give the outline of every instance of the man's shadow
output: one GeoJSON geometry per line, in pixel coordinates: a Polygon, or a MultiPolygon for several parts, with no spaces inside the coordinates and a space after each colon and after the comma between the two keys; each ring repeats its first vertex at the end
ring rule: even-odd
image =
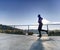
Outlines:
{"type": "Polygon", "coordinates": [[[31,47],[30,50],[44,50],[44,49],[41,39],[39,38],[40,39],[36,39],[38,40],[34,42],[31,47]]]}

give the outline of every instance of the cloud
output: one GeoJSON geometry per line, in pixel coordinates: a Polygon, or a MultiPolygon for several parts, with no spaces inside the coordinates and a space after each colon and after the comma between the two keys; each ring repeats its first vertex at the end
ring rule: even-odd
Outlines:
{"type": "Polygon", "coordinates": [[[42,20],[43,24],[60,24],[60,22],[53,22],[46,19],[44,19],[42,20]]]}
{"type": "Polygon", "coordinates": [[[43,24],[47,24],[52,23],[46,19],[43,19],[42,22],[43,24]]]}
{"type": "Polygon", "coordinates": [[[52,24],[60,24],[60,22],[52,22],[52,24]]]}

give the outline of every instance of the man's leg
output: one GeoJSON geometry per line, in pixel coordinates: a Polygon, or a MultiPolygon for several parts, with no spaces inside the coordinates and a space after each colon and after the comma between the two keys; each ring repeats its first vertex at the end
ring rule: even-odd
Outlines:
{"type": "Polygon", "coordinates": [[[39,34],[38,38],[39,37],[43,36],[41,34],[41,28],[40,25],[38,29],[39,34]]]}
{"type": "Polygon", "coordinates": [[[41,31],[39,31],[39,37],[43,36],[41,35],[41,31]]]}

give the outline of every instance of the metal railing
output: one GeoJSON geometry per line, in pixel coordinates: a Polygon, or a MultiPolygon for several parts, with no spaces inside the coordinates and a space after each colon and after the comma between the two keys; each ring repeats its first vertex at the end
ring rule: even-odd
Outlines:
{"type": "MultiPolygon", "coordinates": [[[[29,32],[31,31],[35,33],[34,30],[35,30],[37,34],[38,32],[38,25],[5,25],[7,26],[15,28],[22,30],[23,30],[28,33],[29,32]]],[[[50,30],[60,30],[60,24],[44,24],[42,28],[43,30],[47,30],[47,35],[49,31],[50,30]]],[[[11,29],[14,30],[16,31],[16,29],[11,29]]],[[[8,27],[7,30],[9,30],[8,27]]],[[[2,31],[3,33],[3,28],[2,31]]],[[[11,30],[10,29],[10,31],[11,31],[11,30]]]]}

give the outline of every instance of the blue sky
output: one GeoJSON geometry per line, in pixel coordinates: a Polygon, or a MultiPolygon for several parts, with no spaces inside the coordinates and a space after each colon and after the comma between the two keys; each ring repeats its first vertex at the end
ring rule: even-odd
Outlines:
{"type": "Polygon", "coordinates": [[[41,14],[42,17],[47,20],[53,22],[60,22],[60,0],[0,0],[0,24],[11,25],[11,24],[16,25],[14,24],[19,25],[23,25],[32,24],[36,24],[37,22],[37,15],[40,14],[41,14]]]}

